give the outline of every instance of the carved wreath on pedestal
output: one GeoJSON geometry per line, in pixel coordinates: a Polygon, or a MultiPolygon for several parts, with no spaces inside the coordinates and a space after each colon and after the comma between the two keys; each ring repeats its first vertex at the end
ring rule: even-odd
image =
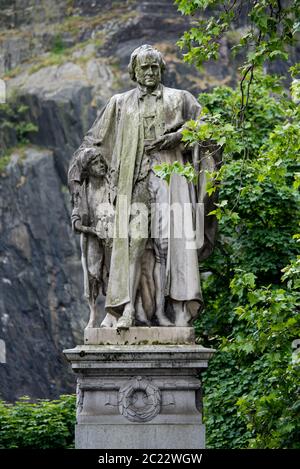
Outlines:
{"type": "Polygon", "coordinates": [[[136,422],[144,422],[152,420],[160,411],[161,405],[161,394],[159,388],[151,383],[151,382],[141,377],[137,377],[132,379],[124,386],[119,390],[118,403],[120,414],[127,418],[128,420],[136,422]]]}

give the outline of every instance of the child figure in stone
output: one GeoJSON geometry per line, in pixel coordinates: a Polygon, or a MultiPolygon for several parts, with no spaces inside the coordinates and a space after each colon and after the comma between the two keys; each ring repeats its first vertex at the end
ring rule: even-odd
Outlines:
{"type": "MultiPolygon", "coordinates": [[[[111,249],[110,245],[112,236],[113,214],[111,207],[107,199],[107,191],[106,182],[107,167],[100,155],[95,155],[90,152],[86,152],[80,155],[80,163],[83,181],[76,193],[72,215],[72,223],[75,231],[80,232],[81,256],[84,278],[84,294],[88,301],[90,310],[90,317],[86,328],[91,328],[96,327],[96,302],[100,292],[105,296],[108,279],[108,271],[110,259],[111,249]]],[[[105,318],[105,327],[112,327],[116,324],[116,319],[110,315],[105,318]]]]}

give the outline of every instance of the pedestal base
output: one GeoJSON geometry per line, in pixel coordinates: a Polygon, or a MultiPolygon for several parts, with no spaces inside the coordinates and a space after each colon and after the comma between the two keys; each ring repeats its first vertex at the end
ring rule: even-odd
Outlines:
{"type": "Polygon", "coordinates": [[[205,425],[190,425],[186,424],[176,425],[167,424],[149,425],[141,429],[139,425],[128,424],[122,425],[108,425],[86,424],[76,425],[75,434],[76,448],[79,449],[173,449],[203,449],[205,446],[205,425]]]}
{"type": "Polygon", "coordinates": [[[202,449],[205,445],[205,430],[202,424],[202,409],[201,386],[198,376],[207,366],[213,350],[197,345],[84,345],[64,352],[78,377],[77,384],[77,405],[76,448],[113,449],[135,448],[140,449],[202,449]]]}

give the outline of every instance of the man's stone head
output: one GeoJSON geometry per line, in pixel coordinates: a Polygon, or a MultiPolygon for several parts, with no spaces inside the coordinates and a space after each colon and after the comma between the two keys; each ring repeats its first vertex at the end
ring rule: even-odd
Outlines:
{"type": "Polygon", "coordinates": [[[150,89],[155,89],[161,81],[161,77],[162,73],[165,69],[166,65],[161,53],[156,49],[150,45],[143,45],[136,49],[135,49],[131,55],[130,62],[128,68],[130,76],[132,80],[138,82],[140,85],[150,89]]]}

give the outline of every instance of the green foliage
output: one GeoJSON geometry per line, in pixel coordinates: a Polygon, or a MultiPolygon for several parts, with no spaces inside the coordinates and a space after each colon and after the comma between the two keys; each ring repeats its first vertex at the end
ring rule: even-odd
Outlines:
{"type": "MultiPolygon", "coordinates": [[[[13,147],[22,146],[28,143],[30,134],[38,131],[38,127],[28,119],[28,106],[22,104],[18,101],[17,96],[13,96],[6,104],[0,104],[0,142],[5,140],[5,135],[10,134],[14,136],[14,141],[10,142],[13,147]]],[[[10,160],[11,148],[4,147],[6,146],[1,144],[0,153],[0,173],[2,173],[5,169],[10,160]]]]}
{"type": "Polygon", "coordinates": [[[238,44],[232,48],[235,53],[240,49],[246,52],[247,59],[243,67],[245,71],[249,65],[261,65],[267,60],[273,60],[277,58],[288,60],[287,46],[295,44],[297,34],[300,30],[300,0],[283,2],[276,0],[250,0],[246,3],[242,0],[174,0],[183,15],[193,15],[195,26],[185,33],[178,44],[187,51],[184,55],[185,60],[201,65],[206,60],[219,58],[220,40],[221,36],[227,32],[233,30],[241,14],[246,14],[249,26],[241,36],[238,44]],[[200,16],[206,14],[205,19],[200,16]]]}
{"type": "MultiPolygon", "coordinates": [[[[247,27],[241,32],[240,37],[232,48],[232,54],[242,53],[245,58],[240,70],[243,77],[240,84],[241,93],[240,98],[240,118],[243,119],[243,113],[247,103],[254,70],[268,62],[280,59],[286,61],[288,60],[290,47],[295,45],[300,28],[300,0],[289,0],[284,2],[280,0],[250,0],[246,2],[242,0],[174,0],[183,15],[193,15],[193,27],[184,33],[178,44],[184,51],[183,59],[200,67],[206,61],[213,59],[218,60],[220,56],[220,50],[221,38],[234,31],[238,24],[241,15],[245,15],[247,27]]],[[[298,73],[293,67],[293,74],[298,73]]]]}
{"type": "Polygon", "coordinates": [[[61,54],[63,53],[65,48],[63,42],[62,37],[60,34],[56,34],[53,41],[53,44],[51,52],[55,54],[61,54]]]}
{"type": "Polygon", "coordinates": [[[5,449],[11,448],[42,449],[69,448],[73,448],[75,417],[75,407],[76,397],[72,395],[63,395],[57,400],[38,400],[37,403],[31,403],[28,397],[21,398],[14,404],[10,404],[0,401],[0,448],[5,449]]]}
{"type": "Polygon", "coordinates": [[[6,168],[10,161],[10,155],[6,154],[1,157],[0,158],[0,174],[4,172],[6,168]]]}
{"type": "MultiPolygon", "coordinates": [[[[292,343],[295,338],[300,336],[300,317],[299,313],[300,291],[284,287],[272,286],[257,288],[254,274],[238,272],[231,281],[227,296],[232,305],[231,319],[232,331],[225,337],[219,337],[220,344],[219,349],[204,379],[204,386],[206,390],[205,406],[207,410],[208,444],[212,447],[223,447],[238,448],[242,447],[263,448],[300,448],[300,433],[299,364],[292,362],[292,343]]],[[[289,272],[290,279],[296,274],[289,272]]]]}
{"type": "Polygon", "coordinates": [[[240,101],[240,90],[223,86],[215,88],[213,93],[203,93],[199,96],[199,100],[203,107],[200,122],[190,121],[183,132],[183,141],[188,142],[201,141],[213,138],[219,145],[223,146],[225,156],[240,158],[244,154],[256,157],[258,151],[269,136],[269,132],[274,128],[274,124],[282,122],[291,105],[284,91],[278,78],[265,75],[261,72],[257,72],[253,80],[251,94],[251,98],[245,111],[245,119],[243,125],[239,125],[240,101]],[[273,97],[281,97],[280,102],[273,97]]]}
{"type": "Polygon", "coordinates": [[[189,163],[181,164],[177,161],[173,163],[163,163],[159,165],[155,165],[153,168],[156,175],[170,184],[170,181],[172,174],[178,174],[186,178],[190,182],[197,185],[198,176],[193,166],[189,163]]]}
{"type": "Polygon", "coordinates": [[[4,104],[0,104],[0,116],[2,120],[0,130],[5,130],[5,128],[12,128],[16,133],[17,142],[20,144],[24,144],[29,143],[28,137],[30,133],[38,131],[38,127],[27,119],[28,106],[19,103],[16,98],[15,98],[4,104]]]}
{"type": "Polygon", "coordinates": [[[28,135],[31,133],[36,132],[38,131],[38,127],[34,124],[31,122],[26,122],[22,121],[17,123],[15,127],[17,135],[17,139],[20,144],[24,144],[29,143],[28,135]]]}
{"type": "MultiPolygon", "coordinates": [[[[291,100],[268,93],[268,83],[257,78],[253,86],[253,97],[247,110],[247,127],[241,134],[239,126],[228,131],[224,144],[224,164],[220,171],[208,176],[208,190],[214,192],[217,182],[220,188],[218,204],[213,212],[219,219],[219,236],[213,255],[202,267],[203,271],[210,270],[211,274],[203,283],[206,306],[204,313],[197,323],[197,334],[219,350],[204,377],[206,419],[209,447],[223,447],[294,448],[299,447],[299,368],[292,363],[292,341],[300,337],[299,298],[300,261],[297,244],[298,236],[293,236],[298,230],[300,218],[299,209],[300,198],[297,166],[300,147],[299,107],[291,100]]],[[[219,88],[199,99],[207,106],[210,118],[204,136],[198,131],[200,123],[192,124],[188,131],[189,141],[208,138],[218,138],[232,115],[228,110],[235,107],[237,91],[219,88]],[[218,114],[217,123],[212,119],[218,114]]]]}

